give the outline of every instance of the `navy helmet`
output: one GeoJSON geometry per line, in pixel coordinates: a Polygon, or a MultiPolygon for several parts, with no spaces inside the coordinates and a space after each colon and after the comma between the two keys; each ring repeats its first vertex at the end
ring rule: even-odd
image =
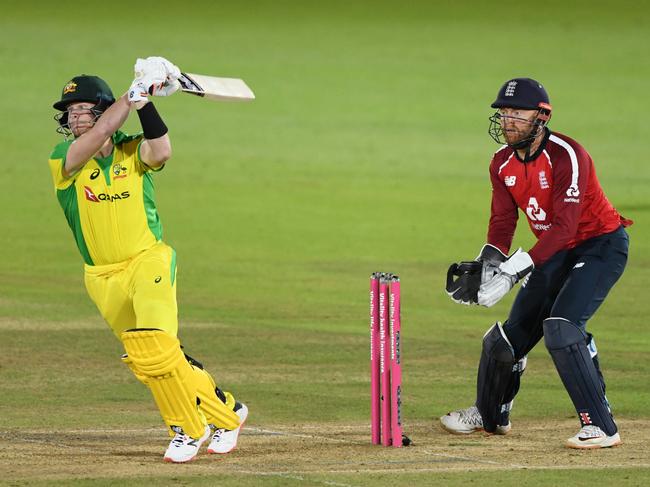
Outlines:
{"type": "Polygon", "coordinates": [[[498,110],[502,108],[508,108],[528,110],[537,110],[537,115],[533,121],[529,134],[510,146],[515,149],[522,149],[530,146],[535,139],[546,126],[551,117],[552,107],[547,93],[542,84],[532,78],[514,78],[505,82],[498,92],[496,100],[491,104],[491,108],[496,108],[497,112],[489,118],[490,124],[488,132],[496,142],[502,144],[506,143],[501,122],[501,115],[498,110]]]}
{"type": "Polygon", "coordinates": [[[542,84],[535,80],[530,78],[515,78],[504,83],[497,95],[496,99],[491,105],[492,108],[516,108],[530,110],[540,109],[541,108],[550,109],[550,103],[548,95],[542,84]]]}

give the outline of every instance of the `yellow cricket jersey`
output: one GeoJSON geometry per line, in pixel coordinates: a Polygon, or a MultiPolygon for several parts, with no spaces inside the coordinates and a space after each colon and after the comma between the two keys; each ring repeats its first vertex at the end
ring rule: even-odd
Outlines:
{"type": "Polygon", "coordinates": [[[131,137],[119,131],[112,136],[114,147],[112,154],[105,158],[96,157],[88,161],[79,172],[68,178],[64,177],[62,171],[68,149],[73,142],[68,140],[57,145],[49,158],[49,162],[58,201],[63,210],[84,261],[89,265],[105,265],[124,261],[150,248],[162,239],[162,227],[155,204],[154,187],[150,168],[139,159],[139,148],[144,136],[140,134],[131,137]]]}

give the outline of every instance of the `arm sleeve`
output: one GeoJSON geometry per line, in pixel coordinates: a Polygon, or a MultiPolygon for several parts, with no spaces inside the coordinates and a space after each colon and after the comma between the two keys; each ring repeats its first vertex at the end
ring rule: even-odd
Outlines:
{"type": "Polygon", "coordinates": [[[564,249],[575,236],[577,231],[591,166],[590,156],[583,150],[576,150],[572,153],[567,151],[554,163],[553,180],[553,217],[550,230],[546,231],[531,249],[529,253],[535,265],[539,266],[560,250],[564,249]]]}
{"type": "Polygon", "coordinates": [[[151,167],[142,161],[140,154],[141,146],[145,140],[144,136],[138,140],[137,145],[136,156],[136,160],[139,168],[144,172],[158,172],[162,170],[165,165],[164,163],[158,167],[154,168],[151,167]]]}
{"type": "Polygon", "coordinates": [[[74,181],[75,175],[66,178],[63,174],[63,169],[67,153],[72,141],[67,141],[59,144],[55,147],[49,158],[48,162],[52,176],[55,189],[60,190],[67,189],[74,181]]]}
{"type": "Polygon", "coordinates": [[[516,204],[506,187],[504,183],[499,177],[496,167],[497,167],[493,160],[490,166],[490,176],[492,187],[492,191],[491,214],[489,222],[487,237],[487,243],[496,247],[502,252],[507,255],[511,246],[518,219],[518,209],[516,204]]]}

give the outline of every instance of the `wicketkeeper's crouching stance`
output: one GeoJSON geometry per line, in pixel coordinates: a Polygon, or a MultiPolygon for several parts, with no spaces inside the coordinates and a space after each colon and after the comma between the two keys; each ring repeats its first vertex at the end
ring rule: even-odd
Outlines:
{"type": "Polygon", "coordinates": [[[526,355],[543,337],[557,370],[578,414],[582,429],[566,443],[571,448],[598,448],[615,446],[622,443],[605,394],[605,385],[593,336],[585,330],[587,323],[624,271],[628,253],[628,236],[624,228],[633,222],[621,217],[605,196],[597,179],[592,159],[582,146],[567,136],[550,131],[546,126],[552,114],[548,96],[541,84],[529,78],[517,78],[504,83],[492,107],[498,110],[491,118],[490,134],[503,145],[494,155],[489,169],[493,192],[487,243],[475,260],[451,265],[447,278],[447,292],[456,303],[493,306],[520,280],[524,280],[506,322],[493,324],[485,335],[478,369],[477,398],[474,406],[452,412],[440,418],[443,427],[453,433],[470,433],[481,430],[504,435],[511,429],[510,412],[526,363],[526,355]],[[520,249],[508,257],[518,217],[518,208],[524,213],[538,241],[527,253],[520,249]]]}
{"type": "Polygon", "coordinates": [[[109,86],[97,76],[81,75],[73,78],[63,88],[61,99],[53,105],[57,110],[58,131],[66,136],[66,140],[55,147],[49,161],[58,200],[63,210],[85,264],[85,282],[88,293],[111,328],[124,345],[126,353],[122,358],[139,380],[149,388],[173,438],[163,458],[171,462],[185,462],[193,459],[204,442],[211,437],[208,449],[210,453],[229,453],[236,445],[239,433],[249,411],[229,393],[221,390],[200,363],[183,353],[177,335],[178,327],[176,293],[176,252],[162,241],[162,226],[156,209],[152,173],[160,171],[172,153],[167,128],[148,96],[153,95],[168,96],[178,89],[179,68],[162,58],[147,58],[136,62],[136,78],[126,94],[115,100],[109,86]],[[119,130],[132,108],[136,108],[144,133],[130,136],[119,130]]]}

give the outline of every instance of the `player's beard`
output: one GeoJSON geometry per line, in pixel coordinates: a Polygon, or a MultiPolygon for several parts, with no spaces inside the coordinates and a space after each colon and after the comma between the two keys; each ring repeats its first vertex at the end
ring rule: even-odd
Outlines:
{"type": "Polygon", "coordinates": [[[514,127],[502,127],[502,132],[507,144],[510,146],[516,145],[518,143],[524,140],[529,138],[533,141],[532,132],[536,129],[531,122],[524,130],[514,127]]]}

